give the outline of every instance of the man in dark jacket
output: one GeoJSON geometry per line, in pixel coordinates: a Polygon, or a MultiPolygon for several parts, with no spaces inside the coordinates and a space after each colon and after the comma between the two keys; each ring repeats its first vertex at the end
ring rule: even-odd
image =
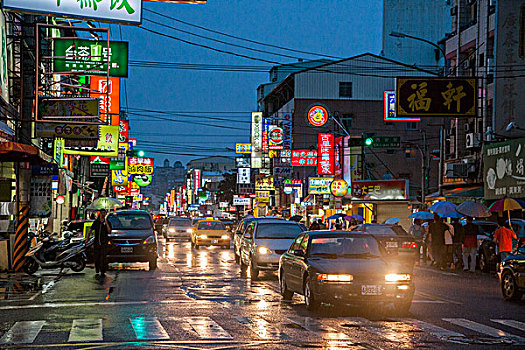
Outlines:
{"type": "Polygon", "coordinates": [[[108,235],[111,230],[109,224],[106,220],[106,210],[102,210],[101,209],[97,218],[93,223],[86,237],[86,242],[90,237],[93,230],[95,234],[94,247],[94,253],[96,274],[101,273],[101,276],[104,276],[107,268],[107,264],[106,260],[108,240],[109,240],[108,235]]]}
{"type": "Polygon", "coordinates": [[[444,239],[445,232],[449,227],[443,223],[442,218],[438,214],[434,214],[434,221],[429,226],[429,233],[431,241],[431,249],[433,258],[436,262],[437,267],[441,269],[445,268],[446,261],[445,242],[445,237],[444,239]]]}

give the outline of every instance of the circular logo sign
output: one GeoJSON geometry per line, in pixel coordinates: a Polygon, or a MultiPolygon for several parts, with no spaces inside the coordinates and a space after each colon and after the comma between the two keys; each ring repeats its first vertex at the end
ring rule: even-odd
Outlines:
{"type": "Polygon", "coordinates": [[[283,142],[283,129],[279,127],[274,127],[270,129],[269,134],[268,136],[271,143],[277,145],[281,145],[283,142]]]}
{"type": "Polygon", "coordinates": [[[140,187],[144,187],[150,185],[152,181],[152,175],[148,175],[142,174],[140,175],[134,175],[133,181],[140,187]]]}
{"type": "Polygon", "coordinates": [[[285,194],[289,194],[293,193],[293,188],[291,187],[284,187],[283,191],[285,194]]]}
{"type": "Polygon", "coordinates": [[[321,127],[325,125],[328,121],[329,116],[327,111],[325,107],[317,105],[310,108],[308,112],[308,120],[311,125],[315,127],[321,127]]]}
{"type": "Polygon", "coordinates": [[[330,189],[332,194],[337,197],[341,197],[345,196],[348,192],[349,187],[347,182],[343,179],[338,179],[331,182],[330,189]]]}

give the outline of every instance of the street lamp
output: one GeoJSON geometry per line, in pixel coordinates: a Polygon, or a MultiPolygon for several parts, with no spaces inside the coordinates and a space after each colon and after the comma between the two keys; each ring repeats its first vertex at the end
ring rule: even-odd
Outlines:
{"type": "MultiPolygon", "coordinates": [[[[439,171],[439,182],[438,187],[440,196],[442,193],[443,184],[444,162],[444,157],[445,149],[444,151],[445,141],[445,133],[444,129],[445,121],[444,117],[440,128],[440,148],[439,171]]],[[[414,36],[399,32],[392,31],[389,35],[393,37],[402,38],[407,38],[423,42],[428,44],[434,47],[439,50],[443,57],[445,62],[442,72],[440,72],[439,76],[445,76],[446,58],[446,53],[444,49],[440,46],[433,42],[426,39],[414,36]]]]}

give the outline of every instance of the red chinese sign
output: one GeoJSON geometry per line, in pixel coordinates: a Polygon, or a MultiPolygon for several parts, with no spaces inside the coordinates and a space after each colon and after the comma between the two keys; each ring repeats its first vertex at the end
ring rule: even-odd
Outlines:
{"type": "Polygon", "coordinates": [[[334,175],[335,167],[335,153],[334,155],[335,147],[335,143],[334,134],[326,133],[319,133],[318,136],[318,174],[321,175],[334,175]]]}
{"type": "Polygon", "coordinates": [[[120,143],[124,143],[128,142],[129,134],[129,121],[125,120],[120,120],[119,123],[119,141],[120,143]]]}
{"type": "Polygon", "coordinates": [[[366,200],[407,200],[407,180],[372,180],[370,181],[353,181],[351,184],[351,195],[353,199],[366,200]]]}
{"type": "Polygon", "coordinates": [[[291,165],[294,166],[317,166],[317,151],[315,150],[292,150],[291,153],[291,165]]]}
{"type": "Polygon", "coordinates": [[[117,194],[123,195],[124,194],[129,194],[129,190],[130,190],[128,186],[116,185],[118,186],[113,186],[113,191],[117,194]]]}
{"type": "Polygon", "coordinates": [[[152,175],[154,171],[154,158],[147,158],[131,157],[130,159],[129,157],[128,168],[128,173],[131,174],[141,174],[152,175]]]}
{"type": "Polygon", "coordinates": [[[91,97],[100,99],[100,117],[105,124],[115,125],[119,125],[120,103],[120,78],[114,77],[103,77],[91,76],[90,81],[91,97]]]}

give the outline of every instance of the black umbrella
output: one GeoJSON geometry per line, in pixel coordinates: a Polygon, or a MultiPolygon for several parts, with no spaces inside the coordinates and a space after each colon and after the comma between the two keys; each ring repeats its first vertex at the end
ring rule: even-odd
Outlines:
{"type": "Polygon", "coordinates": [[[303,218],[303,217],[299,215],[295,215],[291,217],[290,220],[296,222],[300,222],[303,218]]]}

